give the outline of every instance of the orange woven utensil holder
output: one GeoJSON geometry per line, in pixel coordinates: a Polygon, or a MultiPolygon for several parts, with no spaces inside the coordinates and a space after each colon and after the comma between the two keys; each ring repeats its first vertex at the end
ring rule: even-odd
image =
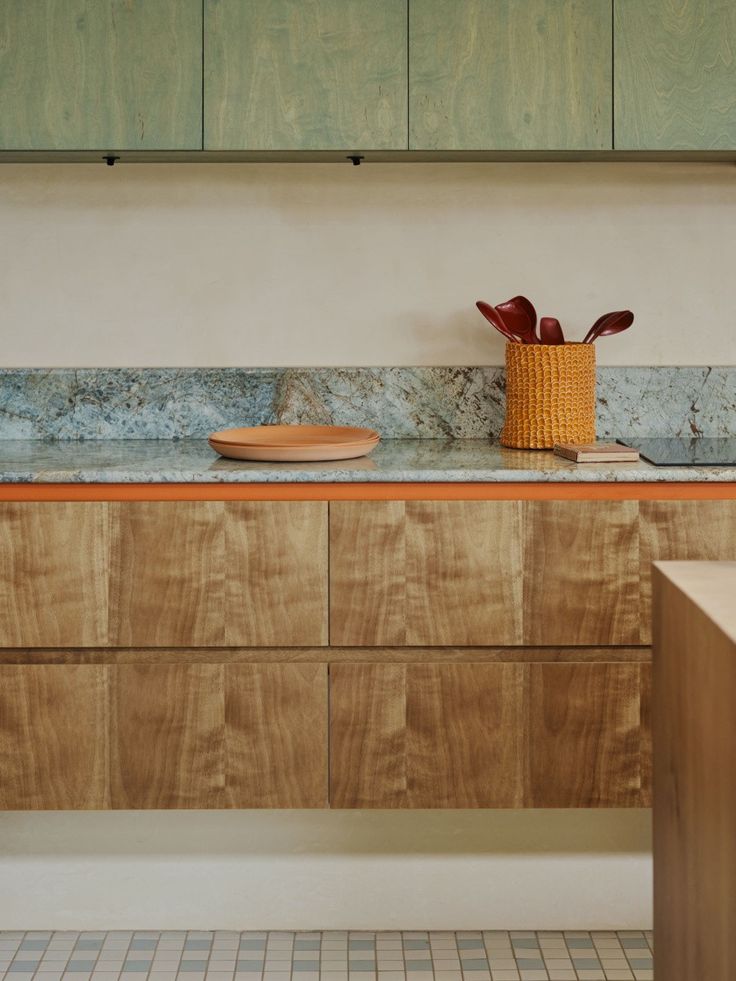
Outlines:
{"type": "Polygon", "coordinates": [[[596,395],[595,348],[593,344],[569,343],[557,345],[506,343],[506,417],[500,441],[506,447],[550,449],[559,442],[585,443],[594,441],[596,436],[596,395]]]}

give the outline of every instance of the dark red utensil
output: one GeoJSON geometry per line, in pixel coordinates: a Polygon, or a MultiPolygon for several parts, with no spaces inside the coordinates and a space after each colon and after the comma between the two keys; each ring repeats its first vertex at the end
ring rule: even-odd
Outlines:
{"type": "Polygon", "coordinates": [[[510,342],[517,342],[517,339],[510,330],[505,321],[497,309],[485,301],[476,301],[476,306],[485,318],[510,342]]]}
{"type": "Polygon", "coordinates": [[[542,317],[540,321],[540,336],[542,344],[559,345],[565,343],[564,335],[559,320],[551,317],[542,317]]]}
{"type": "Polygon", "coordinates": [[[533,343],[539,340],[535,332],[537,321],[537,313],[532,303],[525,296],[516,296],[509,300],[497,305],[496,308],[502,316],[510,331],[518,337],[525,343],[533,343]]]}
{"type": "Polygon", "coordinates": [[[604,336],[608,336],[619,333],[627,329],[631,326],[634,320],[634,314],[628,310],[617,311],[602,315],[593,325],[585,336],[583,343],[592,343],[599,337],[604,336]]]}

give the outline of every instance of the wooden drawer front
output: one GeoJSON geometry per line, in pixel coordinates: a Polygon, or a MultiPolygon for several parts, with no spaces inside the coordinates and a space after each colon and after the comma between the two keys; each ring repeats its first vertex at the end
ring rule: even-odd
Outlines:
{"type": "Polygon", "coordinates": [[[639,643],[638,502],[600,502],[546,501],[523,503],[524,613],[524,643],[530,645],[624,645],[639,643]]]}
{"type": "Polygon", "coordinates": [[[332,665],[330,676],[330,746],[331,806],[336,807],[629,807],[648,802],[642,798],[642,755],[646,756],[648,735],[641,747],[640,665],[636,664],[504,664],[332,665]]]}
{"type": "Polygon", "coordinates": [[[326,503],[318,502],[129,502],[117,503],[0,503],[0,647],[321,646],[327,643],[328,556],[326,503]]]}
{"type": "Polygon", "coordinates": [[[96,809],[110,806],[107,779],[108,696],[107,692],[110,669],[106,666],[4,665],[0,667],[0,809],[96,809]]]}
{"type": "Polygon", "coordinates": [[[115,504],[114,539],[111,585],[111,645],[116,646],[223,646],[324,645],[327,641],[327,506],[320,502],[175,502],[115,504]]]}
{"type": "Polygon", "coordinates": [[[444,645],[606,645],[639,643],[638,502],[341,502],[330,505],[331,644],[339,646],[444,645]]]}
{"type": "Polygon", "coordinates": [[[524,725],[523,720],[524,666],[512,664],[450,665],[419,665],[332,664],[330,674],[330,698],[331,806],[339,808],[386,807],[517,807],[523,804],[524,725]]]}
{"type": "Polygon", "coordinates": [[[80,665],[0,666],[0,808],[5,809],[97,809],[305,807],[327,807],[327,665],[193,664],[128,664],[101,666],[80,665]]]}
{"type": "Polygon", "coordinates": [[[651,642],[651,566],[654,561],[675,560],[679,561],[736,560],[736,501],[653,501],[640,503],[641,615],[640,642],[647,644],[651,642]]]}
{"type": "Polygon", "coordinates": [[[337,502],[330,505],[330,643],[337,646],[466,645],[521,644],[521,505],[515,502],[337,502]]]}
{"type": "Polygon", "coordinates": [[[0,646],[9,647],[99,646],[106,643],[108,627],[107,592],[109,537],[108,505],[104,503],[24,503],[0,503],[0,646]]]}
{"type": "Polygon", "coordinates": [[[642,804],[640,664],[529,664],[529,775],[527,789],[527,805],[533,807],[630,807],[642,804]]]}

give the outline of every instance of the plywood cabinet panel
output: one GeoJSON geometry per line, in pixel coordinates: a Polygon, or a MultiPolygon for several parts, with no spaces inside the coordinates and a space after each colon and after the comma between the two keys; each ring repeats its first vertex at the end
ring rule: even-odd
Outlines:
{"type": "Polygon", "coordinates": [[[609,645],[638,643],[639,633],[638,503],[634,501],[545,501],[523,503],[524,543],[524,643],[532,645],[609,645]]]}
{"type": "Polygon", "coordinates": [[[615,0],[615,148],[625,150],[728,150],[736,147],[736,7],[731,0],[660,0],[656,4],[638,0],[615,0]]]}
{"type": "Polygon", "coordinates": [[[640,560],[641,602],[640,643],[651,643],[651,593],[652,563],[656,561],[679,560],[736,560],[736,501],[645,501],[640,503],[640,560]]]}
{"type": "Polygon", "coordinates": [[[225,667],[226,773],[227,807],[299,808],[326,807],[328,802],[328,746],[327,666],[323,664],[259,664],[255,665],[229,665],[225,667]]]}
{"type": "Polygon", "coordinates": [[[112,808],[139,809],[177,808],[223,808],[225,801],[225,759],[224,755],[225,711],[224,667],[220,665],[139,665],[120,665],[115,668],[111,705],[110,770],[112,808]]]}
{"type": "Polygon", "coordinates": [[[332,807],[519,807],[523,798],[523,683],[525,666],[510,664],[478,665],[340,665],[331,666],[331,795],[332,807]]]}
{"type": "Polygon", "coordinates": [[[471,645],[512,644],[521,642],[521,552],[520,505],[515,502],[458,502],[338,502],[331,504],[331,564],[331,643],[338,645],[471,645]]]}
{"type": "Polygon", "coordinates": [[[527,802],[532,807],[629,807],[641,802],[641,775],[640,754],[641,722],[639,665],[613,664],[535,664],[529,666],[530,682],[529,707],[529,778],[527,802]]]}
{"type": "Polygon", "coordinates": [[[201,149],[202,115],[201,95],[202,79],[202,0],[5,0],[0,6],[0,91],[3,95],[0,116],[0,149],[54,150],[101,149],[201,149]]]}
{"type": "Polygon", "coordinates": [[[227,608],[225,624],[225,643],[230,646],[323,646],[328,642],[328,531],[327,504],[320,502],[233,502],[225,505],[227,608]]]}
{"type": "Polygon", "coordinates": [[[63,809],[95,809],[109,806],[107,775],[107,694],[109,668],[105,666],[75,665],[5,665],[0,668],[0,810],[63,809]]]}
{"type": "Polygon", "coordinates": [[[407,149],[407,0],[247,0],[205,0],[205,149],[248,149],[252,150],[407,149]]]}
{"type": "Polygon", "coordinates": [[[531,150],[610,149],[612,145],[612,117],[611,0],[410,0],[410,149],[467,150],[531,150]]]}
{"type": "Polygon", "coordinates": [[[217,646],[225,643],[225,553],[224,504],[220,502],[128,502],[112,504],[112,554],[110,588],[110,641],[113,646],[217,646]]]}
{"type": "Polygon", "coordinates": [[[331,800],[332,807],[404,807],[427,808],[480,807],[635,807],[649,802],[648,773],[649,733],[643,733],[640,664],[575,663],[429,664],[404,665],[350,664],[332,665],[330,706],[331,800]]]}
{"type": "Polygon", "coordinates": [[[108,626],[107,584],[109,533],[107,503],[44,503],[0,503],[0,647],[52,647],[97,646],[106,643],[108,626]]]}

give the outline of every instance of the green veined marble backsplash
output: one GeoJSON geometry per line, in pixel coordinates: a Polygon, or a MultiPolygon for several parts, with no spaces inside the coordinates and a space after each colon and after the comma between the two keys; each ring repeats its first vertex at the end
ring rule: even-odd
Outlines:
{"type": "MultiPolygon", "coordinates": [[[[504,371],[496,367],[390,368],[164,368],[0,369],[0,439],[65,439],[198,438],[223,428],[268,423],[329,423],[371,426],[387,438],[494,438],[500,433],[504,412],[504,371]]],[[[736,434],[736,367],[607,367],[598,369],[598,436],[720,436],[736,434]]]]}

